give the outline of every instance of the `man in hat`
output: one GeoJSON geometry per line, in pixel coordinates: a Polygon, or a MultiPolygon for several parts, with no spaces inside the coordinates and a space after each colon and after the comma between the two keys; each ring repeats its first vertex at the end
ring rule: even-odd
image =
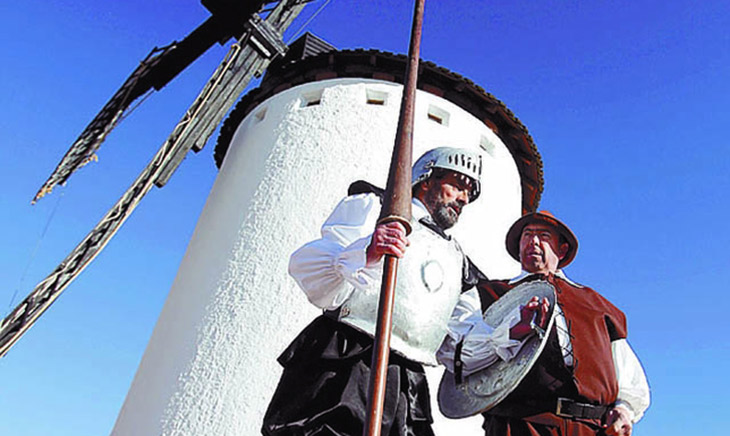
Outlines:
{"type": "MultiPolygon", "coordinates": [[[[464,255],[456,242],[443,231],[456,223],[463,209],[480,195],[481,154],[465,149],[442,147],[431,150],[418,159],[413,168],[412,233],[406,238],[404,226],[395,222],[376,225],[380,213],[382,191],[364,182],[357,182],[350,187],[350,195],[341,201],[322,227],[322,237],[301,247],[291,256],[289,271],[312,303],[324,310],[324,314],[307,326],[278,359],[284,371],[265,416],[262,430],[265,435],[318,435],[361,436],[368,412],[366,406],[381,276],[383,254],[400,257],[384,410],[382,435],[395,436],[430,436],[432,420],[428,387],[422,364],[437,364],[434,353],[442,343],[450,316],[464,289],[474,286],[482,276],[464,255]]],[[[472,288],[473,298],[478,302],[477,292],[472,288]]]]}
{"type": "MultiPolygon", "coordinates": [[[[546,345],[528,374],[508,397],[483,415],[486,436],[507,436],[550,435],[555,436],[630,435],[633,424],[639,420],[649,405],[649,389],[643,369],[626,340],[627,333],[625,315],[594,290],[571,281],[562,271],[576,256],[578,245],[577,238],[566,225],[546,211],[524,215],[512,225],[506,237],[507,252],[522,264],[522,274],[511,280],[481,282],[478,286],[483,308],[451,322],[449,335],[438,356],[452,371],[460,366],[465,376],[494,363],[495,357],[481,333],[482,311],[519,284],[534,280],[545,280],[554,286],[557,300],[555,322],[548,336],[546,345]]],[[[536,325],[543,328],[547,325],[548,301],[539,301],[535,296],[513,317],[511,335],[513,339],[524,340],[536,325]]]]}

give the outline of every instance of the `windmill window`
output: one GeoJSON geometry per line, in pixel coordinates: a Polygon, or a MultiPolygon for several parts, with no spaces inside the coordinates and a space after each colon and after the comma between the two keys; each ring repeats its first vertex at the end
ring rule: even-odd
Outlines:
{"type": "Polygon", "coordinates": [[[366,89],[366,103],[372,105],[385,105],[387,100],[387,94],[386,92],[370,89],[366,89]]]}
{"type": "Polygon", "coordinates": [[[301,97],[301,107],[308,107],[315,106],[321,104],[323,90],[319,89],[314,91],[303,93],[301,97]]]}
{"type": "Polygon", "coordinates": [[[495,153],[495,146],[486,136],[482,135],[480,139],[479,146],[484,150],[491,156],[494,157],[495,153]]]}
{"type": "Polygon", "coordinates": [[[265,116],[266,116],[267,108],[262,108],[264,109],[259,110],[254,116],[256,122],[260,122],[264,120],[265,116]]]}
{"type": "Polygon", "coordinates": [[[429,120],[433,121],[445,126],[449,126],[449,113],[446,111],[434,105],[429,105],[427,116],[429,120]]]}

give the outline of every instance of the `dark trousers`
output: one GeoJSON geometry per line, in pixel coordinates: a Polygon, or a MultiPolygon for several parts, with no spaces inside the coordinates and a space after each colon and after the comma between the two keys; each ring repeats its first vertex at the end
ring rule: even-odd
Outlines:
{"type": "MultiPolygon", "coordinates": [[[[284,371],[265,415],[262,431],[265,436],[361,436],[366,422],[368,386],[370,375],[372,340],[369,336],[346,325],[323,316],[316,319],[304,330],[282,354],[279,359],[284,371]]],[[[383,436],[433,436],[429,394],[425,374],[421,365],[391,352],[389,360],[382,432],[383,436]]]]}

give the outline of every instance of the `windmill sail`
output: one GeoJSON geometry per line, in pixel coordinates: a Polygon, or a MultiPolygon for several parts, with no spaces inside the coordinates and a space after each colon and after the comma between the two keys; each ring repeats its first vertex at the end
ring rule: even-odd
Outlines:
{"type": "Polygon", "coordinates": [[[249,20],[265,3],[272,3],[262,0],[233,2],[226,0],[204,0],[202,4],[214,14],[181,41],[176,41],[162,48],[155,47],[133,72],[119,89],[84,130],[72,145],[56,168],[32,199],[33,204],[51,191],[55,186],[64,184],[74,171],[95,159],[95,154],[108,134],[117,124],[124,113],[134,101],[152,89],[160,90],[183,70],[217,42],[222,44],[234,37],[239,37],[250,29],[249,20]]]}
{"type": "Polygon", "coordinates": [[[161,180],[167,180],[187,152],[196,143],[202,146],[253,76],[267,67],[271,59],[285,50],[286,46],[281,40],[281,35],[305,6],[301,0],[281,0],[263,22],[255,13],[247,22],[245,32],[213,74],[206,85],[150,162],[130,187],[100,221],[48,277],[41,281],[27,297],[0,323],[0,357],[4,356],[10,348],[32,325],[45,310],[58,298],[60,294],[102,250],[144,197],[155,184],[162,185],[161,180]]]}

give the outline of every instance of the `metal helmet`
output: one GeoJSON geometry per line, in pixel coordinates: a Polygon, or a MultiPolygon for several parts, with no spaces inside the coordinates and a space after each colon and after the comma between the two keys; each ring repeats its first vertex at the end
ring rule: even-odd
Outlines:
{"type": "Polygon", "coordinates": [[[439,168],[456,172],[462,174],[471,178],[473,182],[470,197],[470,201],[476,200],[480,194],[481,189],[480,182],[480,178],[482,170],[482,158],[480,153],[463,148],[443,147],[437,147],[425,153],[417,160],[412,169],[412,186],[415,186],[429,178],[432,174],[434,168],[439,168]]]}

